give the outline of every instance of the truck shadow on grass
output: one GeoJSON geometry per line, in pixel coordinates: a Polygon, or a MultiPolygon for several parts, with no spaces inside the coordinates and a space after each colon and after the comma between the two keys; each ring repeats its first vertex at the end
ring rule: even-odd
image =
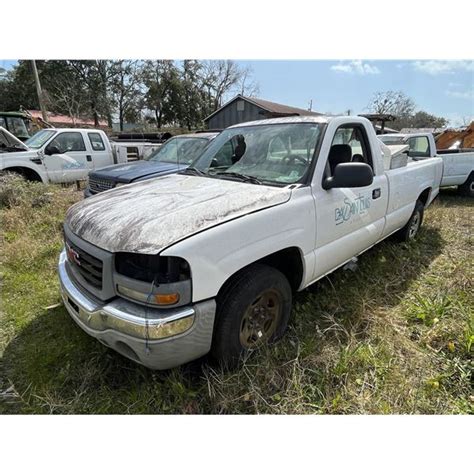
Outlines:
{"type": "MultiPolygon", "coordinates": [[[[12,385],[18,395],[16,402],[4,406],[3,412],[46,413],[181,413],[214,412],[213,400],[209,393],[208,380],[202,374],[208,370],[207,357],[170,371],[154,372],[132,362],[100,344],[76,326],[62,306],[51,310],[45,310],[29,322],[6,347],[0,372],[1,391],[12,385]]],[[[373,313],[398,304],[409,287],[442,251],[444,244],[438,229],[431,225],[423,229],[415,242],[401,245],[390,240],[377,246],[361,256],[356,271],[340,270],[296,295],[293,314],[288,333],[280,342],[261,355],[256,355],[255,362],[277,367],[297,353],[318,355],[322,337],[327,344],[342,345],[349,336],[363,340],[373,317],[373,313]]]]}

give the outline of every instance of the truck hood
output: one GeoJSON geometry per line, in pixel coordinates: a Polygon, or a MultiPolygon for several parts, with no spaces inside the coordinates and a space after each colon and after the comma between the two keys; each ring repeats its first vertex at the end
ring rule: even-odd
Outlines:
{"type": "Polygon", "coordinates": [[[71,207],[66,215],[66,224],[72,232],[93,245],[111,252],[129,252],[155,254],[168,246],[196,233],[244,215],[286,202],[291,196],[291,189],[245,183],[221,179],[182,175],[171,175],[124,186],[92,197],[71,207]]]}
{"type": "Polygon", "coordinates": [[[28,146],[22,142],[16,137],[3,127],[0,127],[0,148],[7,149],[7,151],[25,151],[29,150],[28,146]]]}
{"type": "Polygon", "coordinates": [[[135,162],[109,166],[90,173],[90,177],[101,179],[105,179],[116,182],[130,183],[135,180],[149,176],[157,175],[156,176],[174,173],[188,166],[186,166],[170,163],[146,161],[139,161],[135,162]]]}

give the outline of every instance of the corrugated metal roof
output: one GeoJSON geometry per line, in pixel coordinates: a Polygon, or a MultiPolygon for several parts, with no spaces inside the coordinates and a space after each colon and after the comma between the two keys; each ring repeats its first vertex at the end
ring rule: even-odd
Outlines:
{"type": "MultiPolygon", "coordinates": [[[[82,118],[75,118],[75,125],[73,118],[67,115],[57,114],[52,113],[48,111],[48,122],[54,124],[65,124],[70,125],[76,127],[85,126],[83,125],[95,127],[94,119],[82,118]]],[[[42,118],[42,113],[38,110],[27,110],[33,118],[42,118]]],[[[107,122],[103,120],[99,120],[99,127],[107,127],[107,122]]]]}
{"type": "Polygon", "coordinates": [[[316,116],[323,115],[323,114],[299,108],[273,102],[258,98],[252,97],[248,97],[238,94],[238,95],[226,103],[214,112],[204,119],[204,121],[208,121],[212,117],[223,109],[228,106],[232,103],[237,100],[244,100],[257,106],[268,112],[269,114],[282,115],[295,115],[316,116]]]}

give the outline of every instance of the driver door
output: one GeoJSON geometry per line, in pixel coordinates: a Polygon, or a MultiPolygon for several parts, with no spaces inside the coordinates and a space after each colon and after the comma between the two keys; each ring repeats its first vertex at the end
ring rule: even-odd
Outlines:
{"type": "Polygon", "coordinates": [[[385,214],[388,201],[388,185],[384,173],[377,175],[374,168],[370,146],[365,128],[360,124],[339,127],[334,136],[325,169],[325,177],[331,176],[336,165],[343,162],[362,162],[370,165],[375,173],[372,184],[364,187],[323,189],[322,183],[316,183],[314,191],[317,219],[316,227],[317,231],[316,240],[316,262],[314,279],[318,278],[338,267],[376,243],[381,237],[385,221],[385,214]]]}
{"type": "Polygon", "coordinates": [[[49,179],[53,182],[57,183],[72,182],[86,178],[88,174],[87,157],[86,159],[87,152],[83,137],[80,132],[60,132],[49,142],[44,151],[43,163],[46,169],[49,179]]]}

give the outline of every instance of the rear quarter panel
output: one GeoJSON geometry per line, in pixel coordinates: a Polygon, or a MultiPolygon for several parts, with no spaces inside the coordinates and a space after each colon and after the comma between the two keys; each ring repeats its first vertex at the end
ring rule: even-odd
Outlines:
{"type": "Polygon", "coordinates": [[[443,164],[441,159],[437,158],[431,158],[423,160],[409,162],[407,166],[392,170],[387,170],[386,173],[389,184],[389,198],[384,235],[387,235],[404,226],[409,219],[414,209],[416,201],[426,188],[431,190],[426,205],[427,207],[438,194],[442,173],[443,164]]]}

